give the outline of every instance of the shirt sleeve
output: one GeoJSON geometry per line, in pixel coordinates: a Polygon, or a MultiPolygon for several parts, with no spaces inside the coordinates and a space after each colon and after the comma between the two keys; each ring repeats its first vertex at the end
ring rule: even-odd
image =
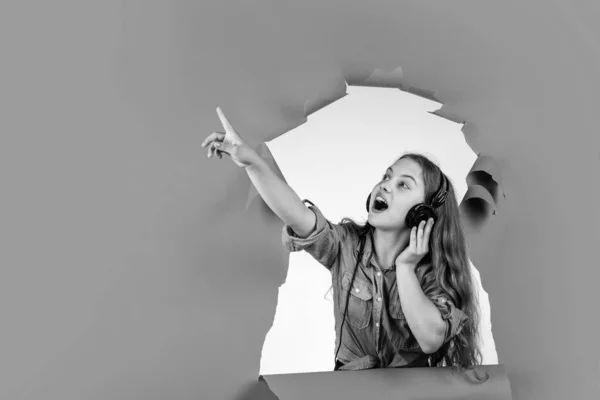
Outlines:
{"type": "Polygon", "coordinates": [[[308,208],[316,215],[316,225],[313,231],[307,238],[299,238],[288,224],[284,225],[282,236],[282,241],[286,249],[291,252],[295,252],[304,250],[308,253],[316,260],[330,270],[339,254],[342,245],[348,236],[350,229],[348,225],[344,224],[336,224],[326,219],[318,207],[308,200],[303,200],[304,203],[309,203],[308,208]]]}
{"type": "Polygon", "coordinates": [[[432,301],[440,311],[443,319],[447,322],[447,326],[444,344],[450,340],[455,336],[460,333],[465,323],[468,318],[465,313],[456,307],[451,300],[444,296],[435,296],[432,301]]]}

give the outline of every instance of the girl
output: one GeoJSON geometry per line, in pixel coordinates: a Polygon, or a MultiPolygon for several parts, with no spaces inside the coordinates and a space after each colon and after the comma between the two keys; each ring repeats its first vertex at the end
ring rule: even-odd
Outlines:
{"type": "Polygon", "coordinates": [[[294,191],[272,171],[263,159],[245,143],[226,118],[221,109],[216,109],[226,132],[214,132],[205,139],[201,147],[208,147],[208,156],[227,154],[237,166],[245,168],[256,189],[266,203],[284,221],[283,242],[289,251],[305,250],[331,272],[334,291],[336,342],[335,370],[349,370],[394,367],[454,366],[468,368],[481,363],[481,356],[476,343],[478,316],[464,236],[461,228],[455,192],[451,183],[433,162],[418,154],[405,154],[387,169],[380,182],[375,185],[367,199],[368,221],[362,226],[347,218],[337,225],[326,219],[318,208],[307,200],[302,201],[294,191]]]}

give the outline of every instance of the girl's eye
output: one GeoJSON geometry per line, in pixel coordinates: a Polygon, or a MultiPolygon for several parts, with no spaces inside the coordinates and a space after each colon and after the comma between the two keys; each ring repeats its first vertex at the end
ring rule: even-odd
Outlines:
{"type": "Polygon", "coordinates": [[[401,182],[400,185],[401,186],[408,189],[408,184],[407,186],[405,182],[401,182]]]}
{"type": "Polygon", "coordinates": [[[386,180],[387,177],[388,179],[388,175],[387,174],[383,176],[382,180],[386,180]]]}

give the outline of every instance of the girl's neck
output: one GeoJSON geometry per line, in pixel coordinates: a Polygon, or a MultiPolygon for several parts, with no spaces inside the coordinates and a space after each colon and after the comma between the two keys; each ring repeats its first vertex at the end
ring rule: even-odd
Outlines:
{"type": "Polygon", "coordinates": [[[374,256],[376,259],[378,265],[383,269],[387,269],[393,267],[398,256],[406,247],[409,243],[410,237],[410,230],[396,231],[383,231],[376,228],[372,231],[374,244],[373,248],[375,253],[374,256]]]}

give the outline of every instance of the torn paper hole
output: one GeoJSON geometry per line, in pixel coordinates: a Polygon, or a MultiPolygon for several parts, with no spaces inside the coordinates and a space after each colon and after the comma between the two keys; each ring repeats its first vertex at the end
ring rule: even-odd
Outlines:
{"type": "MultiPolygon", "coordinates": [[[[266,144],[269,150],[285,179],[302,199],[308,199],[317,205],[329,220],[336,223],[347,216],[360,223],[366,222],[364,203],[374,184],[380,180],[386,168],[405,152],[414,151],[430,156],[450,178],[455,187],[458,204],[467,191],[466,177],[478,157],[465,142],[460,124],[430,115],[442,105],[423,96],[417,96],[400,90],[363,85],[347,87],[347,96],[329,103],[310,116],[305,123],[266,144]]],[[[286,282],[280,287],[277,307],[273,325],[265,339],[261,360],[260,373],[266,375],[325,371],[332,371],[335,342],[332,296],[328,292],[331,286],[331,273],[305,252],[290,253],[290,261],[286,282]]],[[[485,364],[494,364],[497,357],[493,343],[482,343],[485,364]]],[[[482,309],[481,322],[489,320],[489,300],[482,309]]],[[[477,280],[480,300],[487,301],[487,295],[477,280]]],[[[481,334],[485,338],[491,338],[491,327],[480,325],[481,330],[490,329],[489,334],[481,334]]]]}

